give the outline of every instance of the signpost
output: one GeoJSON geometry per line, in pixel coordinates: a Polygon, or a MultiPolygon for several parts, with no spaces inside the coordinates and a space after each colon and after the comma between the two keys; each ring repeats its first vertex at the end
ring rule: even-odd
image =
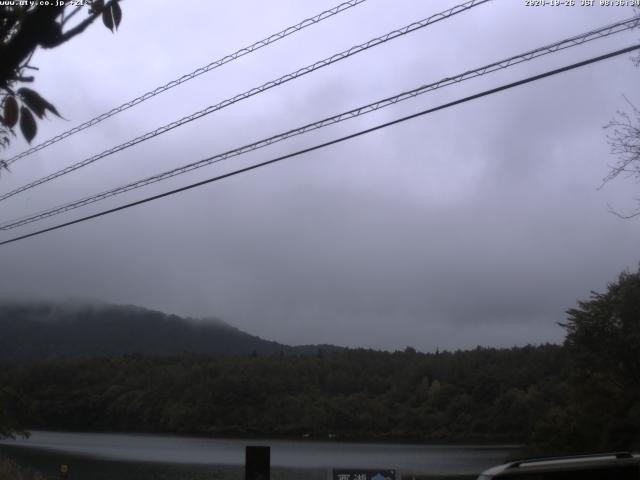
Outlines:
{"type": "Polygon", "coordinates": [[[360,469],[333,469],[332,474],[332,480],[396,480],[396,470],[382,470],[360,469]]]}
{"type": "Polygon", "coordinates": [[[246,446],[245,453],[245,480],[270,480],[270,447],[266,446],[246,446]]]}

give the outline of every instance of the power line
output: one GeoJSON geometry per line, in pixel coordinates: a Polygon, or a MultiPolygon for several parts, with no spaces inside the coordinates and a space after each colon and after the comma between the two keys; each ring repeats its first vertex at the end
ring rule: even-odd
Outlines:
{"type": "Polygon", "coordinates": [[[142,187],[222,161],[296,136],[372,112],[449,85],[455,84],[549,54],[634,28],[640,25],[640,16],[638,16],[590,31],[520,54],[450,77],[378,101],[264,139],[176,168],[117,187],[100,193],[6,222],[0,225],[0,230],[9,230],[60,214],[142,187]]]}
{"type": "Polygon", "coordinates": [[[12,243],[79,223],[120,211],[169,196],[259,168],[352,139],[378,130],[467,102],[548,77],[640,49],[640,45],[635,45],[576,63],[481,92],[476,94],[388,122],[351,134],[266,161],[223,174],[182,187],[87,216],[7,240],[0,242],[0,246],[12,243]]]}
{"type": "Polygon", "coordinates": [[[0,196],[1,201],[93,163],[103,158],[150,139],[219,110],[302,76],[399,37],[416,31],[427,26],[493,0],[470,0],[461,4],[417,22],[411,24],[338,53],[293,72],[266,83],[187,116],[151,131],[117,146],[111,148],[11,191],[0,196]]]}
{"type": "Polygon", "coordinates": [[[350,0],[302,21],[270,36],[238,50],[167,83],[143,94],[138,97],[108,111],[20,153],[12,157],[6,161],[8,165],[35,152],[45,148],[81,131],[86,129],[168,90],[221,66],[253,52],[295,33],[360,4],[368,0],[350,0]]]}

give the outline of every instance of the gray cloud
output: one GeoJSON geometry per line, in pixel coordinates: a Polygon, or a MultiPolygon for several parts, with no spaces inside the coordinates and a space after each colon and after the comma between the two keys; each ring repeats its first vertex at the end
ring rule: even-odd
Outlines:
{"type": "MultiPolygon", "coordinates": [[[[3,294],[51,298],[84,297],[141,305],[191,316],[216,315],[254,334],[289,343],[325,342],[379,348],[458,348],[561,340],[564,311],[638,262],[639,222],[620,220],[607,211],[607,203],[630,206],[638,185],[621,181],[596,190],[611,161],[602,127],[623,104],[622,92],[637,100],[637,69],[622,58],[461,106],[171,198],[0,249],[3,294]]],[[[607,8],[532,9],[515,2],[494,3],[254,98],[134,148],[0,206],[3,218],[20,215],[231,148],[375,99],[598,26],[631,13],[607,8]]],[[[254,3],[249,10],[218,9],[203,1],[201,15],[157,7],[150,18],[145,5],[126,5],[123,27],[114,37],[97,25],[80,40],[53,51],[38,53],[38,88],[75,123],[315,12],[321,6],[288,1],[275,7],[254,3]],[[176,38],[166,36],[175,22],[176,38]]],[[[3,191],[327,55],[453,4],[406,2],[372,2],[260,53],[231,64],[18,163],[11,177],[1,179],[3,191]]],[[[89,212],[290,151],[531,74],[628,45],[638,36],[636,31],[428,95],[423,98],[216,166],[92,207],[89,212]]],[[[39,140],[70,127],[70,123],[53,121],[43,124],[39,140]]]]}

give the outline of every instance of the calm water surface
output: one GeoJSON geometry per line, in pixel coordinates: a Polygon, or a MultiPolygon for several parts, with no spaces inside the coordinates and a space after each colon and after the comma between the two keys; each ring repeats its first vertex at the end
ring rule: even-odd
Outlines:
{"type": "Polygon", "coordinates": [[[355,443],[308,441],[216,439],[152,435],[72,433],[41,431],[34,431],[29,439],[6,440],[0,441],[0,454],[14,458],[18,461],[53,475],[59,463],[69,463],[74,474],[68,480],[115,478],[169,478],[173,479],[220,478],[243,478],[244,450],[246,445],[267,445],[271,447],[272,478],[310,478],[326,479],[330,468],[366,468],[396,469],[405,479],[414,476],[471,478],[490,466],[502,463],[513,447],[501,445],[485,446],[459,446],[355,443]]]}

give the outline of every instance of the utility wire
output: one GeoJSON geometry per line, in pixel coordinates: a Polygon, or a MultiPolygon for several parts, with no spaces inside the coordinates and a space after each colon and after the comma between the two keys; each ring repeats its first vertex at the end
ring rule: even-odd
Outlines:
{"type": "Polygon", "coordinates": [[[4,200],[13,196],[93,163],[98,160],[150,139],[238,102],[307,74],[394,39],[416,31],[427,26],[493,0],[470,0],[424,19],[370,40],[307,66],[296,71],[275,79],[211,106],[151,131],[129,141],[104,151],[4,194],[0,195],[0,201],[4,200]]]}
{"type": "Polygon", "coordinates": [[[143,94],[138,97],[108,111],[24,151],[6,160],[8,165],[35,152],[54,144],[70,136],[97,124],[107,119],[168,90],[232,61],[244,56],[315,24],[365,2],[367,0],[350,0],[302,21],[270,36],[236,51],[169,82],[143,94]]]}
{"type": "Polygon", "coordinates": [[[9,230],[82,207],[105,199],[222,161],[296,136],[372,112],[441,88],[519,64],[555,52],[637,27],[640,23],[640,16],[603,27],[575,36],[465,72],[452,77],[447,77],[436,82],[419,87],[318,121],[203,159],[93,195],[0,224],[0,230],[9,230]]]}
{"type": "Polygon", "coordinates": [[[90,215],[17,237],[0,242],[1,246],[76,224],[166,197],[204,185],[256,169],[349,140],[391,126],[435,112],[509,89],[543,79],[550,76],[555,75],[640,49],[640,45],[634,45],[613,52],[586,60],[494,88],[435,107],[363,130],[326,142],[256,164],[172,190],[90,215]]]}

